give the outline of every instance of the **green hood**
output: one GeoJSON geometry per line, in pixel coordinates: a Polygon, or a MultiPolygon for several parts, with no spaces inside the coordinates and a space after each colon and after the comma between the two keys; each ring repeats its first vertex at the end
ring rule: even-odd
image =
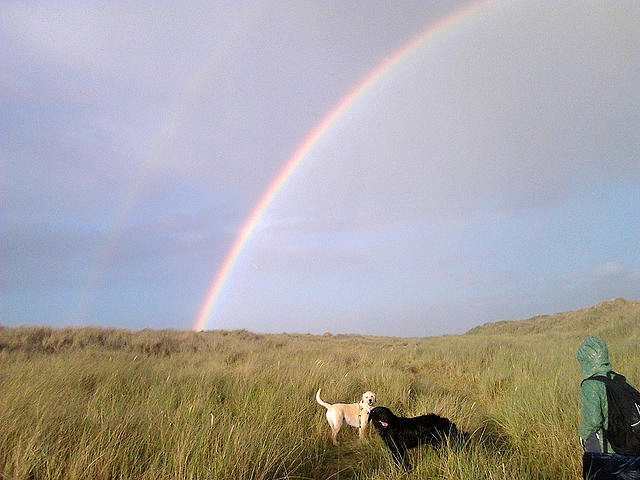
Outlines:
{"type": "Polygon", "coordinates": [[[595,374],[604,374],[611,370],[608,355],[608,350],[605,341],[598,337],[594,336],[588,336],[578,348],[576,357],[581,366],[583,374],[583,378],[587,378],[595,374]]]}

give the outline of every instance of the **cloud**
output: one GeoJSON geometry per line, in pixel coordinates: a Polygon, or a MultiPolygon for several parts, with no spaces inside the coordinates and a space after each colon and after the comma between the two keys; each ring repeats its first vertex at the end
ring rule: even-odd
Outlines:
{"type": "Polygon", "coordinates": [[[593,271],[593,276],[604,278],[633,278],[640,279],[640,269],[634,268],[628,268],[615,261],[609,261],[595,267],[593,271]]]}
{"type": "Polygon", "coordinates": [[[60,229],[45,228],[41,226],[37,228],[15,228],[3,230],[1,237],[4,249],[11,254],[6,256],[4,264],[3,283],[7,292],[33,291],[55,288],[68,288],[76,283],[82,275],[88,264],[87,260],[98,244],[99,239],[96,235],[82,229],[77,229],[73,231],[60,229]]]}
{"type": "MultiPolygon", "coordinates": [[[[524,303],[549,311],[570,270],[578,273],[569,287],[582,293],[578,306],[638,291],[629,251],[638,234],[628,217],[637,200],[636,176],[640,142],[637,31],[637,8],[624,5],[498,2],[434,39],[391,70],[350,106],[321,138],[275,198],[240,257],[224,291],[230,324],[252,328],[246,317],[265,324],[287,318],[286,330],[299,330],[300,318],[351,318],[359,329],[375,318],[382,332],[398,318],[410,319],[418,329],[422,321],[477,321],[475,306],[482,303],[482,317],[525,313],[524,303]]],[[[365,8],[350,1],[321,6],[303,2],[116,3],[4,2],[0,3],[3,105],[2,225],[12,299],[11,314],[69,310],[69,298],[83,296],[97,317],[174,318],[191,316],[255,202],[302,139],[341,96],[386,55],[426,25],[450,14],[451,2],[380,2],[365,8]]]]}

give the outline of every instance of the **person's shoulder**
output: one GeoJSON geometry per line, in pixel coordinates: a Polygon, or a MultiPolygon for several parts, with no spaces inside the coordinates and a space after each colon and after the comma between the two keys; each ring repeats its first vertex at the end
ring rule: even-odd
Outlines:
{"type": "Polygon", "coordinates": [[[601,375],[595,375],[590,377],[586,378],[581,381],[581,385],[582,389],[598,389],[606,387],[601,375]]]}

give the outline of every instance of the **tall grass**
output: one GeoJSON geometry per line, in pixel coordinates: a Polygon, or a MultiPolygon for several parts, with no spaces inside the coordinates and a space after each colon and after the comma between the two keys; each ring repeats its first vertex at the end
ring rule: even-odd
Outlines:
{"type": "MultiPolygon", "coordinates": [[[[90,328],[57,330],[25,327],[0,330],[0,476],[3,480],[72,479],[397,479],[401,478],[562,480],[579,479],[581,452],[577,439],[580,370],[574,355],[583,335],[469,335],[419,339],[370,337],[354,335],[260,335],[245,331],[223,332],[122,331],[90,328]],[[437,453],[427,447],[411,453],[415,469],[407,475],[397,470],[379,438],[372,431],[367,442],[359,443],[356,430],[346,426],[339,434],[340,446],[331,445],[323,408],[315,403],[315,391],[321,386],[327,402],[353,402],[366,390],[376,391],[379,403],[406,417],[431,412],[449,417],[473,436],[466,446],[449,446],[437,453]]],[[[637,384],[639,362],[636,336],[606,336],[615,366],[637,384]]]]}

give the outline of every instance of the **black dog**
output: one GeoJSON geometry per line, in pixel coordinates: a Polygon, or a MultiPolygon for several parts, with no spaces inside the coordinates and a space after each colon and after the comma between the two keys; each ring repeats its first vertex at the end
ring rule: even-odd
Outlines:
{"type": "Polygon", "coordinates": [[[411,465],[407,455],[407,449],[427,444],[437,447],[448,439],[459,439],[465,436],[457,430],[456,424],[447,419],[435,414],[429,414],[411,418],[399,417],[393,414],[391,410],[385,407],[374,407],[369,414],[369,421],[373,423],[378,432],[390,451],[395,462],[400,466],[410,469],[411,465]]]}

